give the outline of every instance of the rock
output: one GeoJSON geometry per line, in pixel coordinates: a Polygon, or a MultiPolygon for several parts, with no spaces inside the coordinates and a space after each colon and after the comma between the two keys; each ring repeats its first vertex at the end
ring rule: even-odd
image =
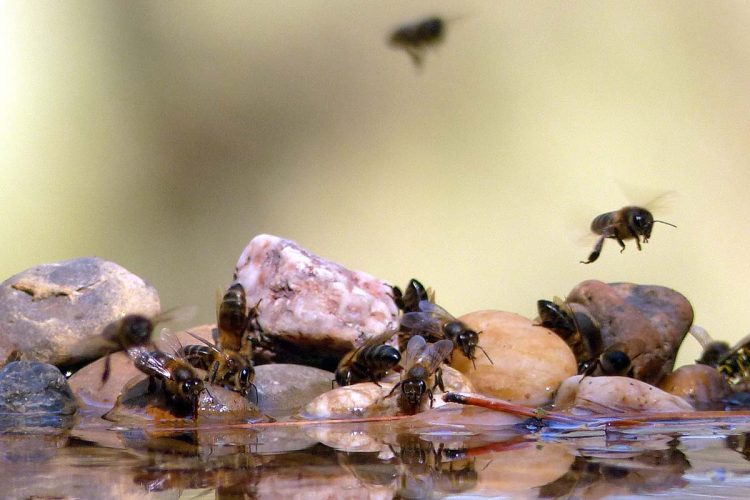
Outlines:
{"type": "Polygon", "coordinates": [[[567,472],[574,461],[574,456],[566,446],[558,443],[540,443],[536,444],[530,443],[524,446],[512,447],[505,451],[494,452],[481,457],[475,465],[478,475],[477,487],[472,490],[472,494],[484,496],[493,496],[502,491],[508,497],[532,497],[528,493],[529,489],[542,486],[556,480],[567,472]]]}
{"type": "MultiPolygon", "coordinates": [[[[120,423],[166,422],[192,420],[192,415],[190,409],[178,409],[168,403],[163,391],[159,389],[153,392],[148,392],[148,381],[146,375],[140,374],[127,384],[112,410],[103,417],[108,420],[120,423]]],[[[198,422],[209,420],[219,420],[223,423],[258,422],[269,420],[247,399],[235,392],[213,385],[207,385],[208,390],[201,393],[199,397],[197,415],[198,422]]]]}
{"type": "Polygon", "coordinates": [[[604,350],[619,342],[629,347],[627,353],[631,356],[634,372],[634,377],[647,383],[656,384],[673,369],[677,351],[693,320],[693,310],[688,300],[682,295],[675,291],[665,287],[650,285],[638,285],[630,283],[614,283],[609,285],[597,280],[587,280],[574,287],[566,301],[583,305],[600,324],[604,350]]]}
{"type": "Polygon", "coordinates": [[[477,311],[458,318],[479,333],[479,344],[492,359],[493,365],[481,354],[477,355],[475,370],[470,360],[457,351],[454,351],[452,366],[465,374],[479,393],[524,405],[537,406],[547,403],[562,381],[577,373],[577,364],[572,352],[565,342],[553,332],[535,324],[529,319],[513,313],[498,311],[477,311]]]}
{"type": "Polygon", "coordinates": [[[77,409],[75,398],[64,376],[56,367],[44,363],[28,361],[16,361],[8,364],[0,370],[0,413],[22,414],[24,415],[43,414],[72,415],[77,409]]]}
{"type": "Polygon", "coordinates": [[[316,368],[302,365],[282,364],[268,364],[256,367],[256,375],[255,382],[258,392],[258,405],[261,410],[276,415],[295,413],[303,406],[321,394],[332,389],[333,373],[316,368]]]}
{"type": "Polygon", "coordinates": [[[56,354],[63,352],[78,341],[98,334],[104,326],[128,313],[157,314],[160,308],[158,295],[154,287],[117,264],[97,258],[88,257],[40,265],[22,272],[8,279],[0,285],[0,359],[5,359],[10,352],[17,349],[32,359],[47,362],[56,354]]]}
{"type": "Polygon", "coordinates": [[[644,382],[632,378],[615,376],[587,377],[577,375],[564,381],[557,393],[554,404],[556,410],[573,410],[590,413],[610,413],[627,411],[640,412],[678,412],[693,411],[693,407],[683,399],[644,382]]]}
{"type": "MultiPolygon", "coordinates": [[[[398,389],[389,396],[393,388],[398,381],[398,374],[382,379],[379,386],[370,382],[335,388],[318,396],[305,406],[299,414],[300,418],[319,419],[334,419],[394,415],[401,414],[398,404],[398,389]]],[[[474,388],[469,380],[459,372],[451,367],[443,365],[443,380],[446,392],[474,392],[474,388]]],[[[437,408],[446,404],[442,399],[442,391],[437,387],[433,393],[433,408],[437,408]]],[[[430,408],[429,398],[425,396],[422,402],[422,411],[430,408]]]]}
{"type": "Polygon", "coordinates": [[[715,368],[700,364],[684,365],[666,376],[661,382],[659,386],[662,390],[683,398],[696,408],[703,409],[722,409],[724,405],[723,400],[733,392],[726,379],[715,368]]]}
{"type": "Polygon", "coordinates": [[[397,327],[397,311],[390,286],[366,273],[349,270],[339,265],[316,256],[292,241],[269,235],[259,235],[254,238],[243,251],[238,261],[235,274],[237,280],[246,290],[248,304],[258,304],[258,321],[263,330],[263,344],[271,361],[313,365],[333,371],[340,357],[368,338],[397,327]]]}
{"type": "MultiPolygon", "coordinates": [[[[132,361],[125,352],[118,352],[110,355],[110,376],[106,383],[102,385],[102,376],[106,359],[101,358],[87,365],[70,377],[69,382],[70,386],[78,400],[80,405],[99,408],[105,412],[112,408],[126,383],[142,373],[133,365],[132,361]]],[[[214,325],[202,325],[187,329],[192,333],[208,341],[213,342],[212,333],[214,325]]],[[[183,346],[199,343],[196,339],[184,331],[174,333],[177,338],[183,346]]]]}

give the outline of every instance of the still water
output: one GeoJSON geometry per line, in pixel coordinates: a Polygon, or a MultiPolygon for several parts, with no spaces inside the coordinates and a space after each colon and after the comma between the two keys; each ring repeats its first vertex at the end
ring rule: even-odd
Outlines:
{"type": "Polygon", "coordinates": [[[204,423],[197,427],[153,426],[129,427],[107,422],[94,415],[79,415],[65,430],[48,422],[26,423],[32,427],[7,429],[0,437],[0,497],[5,498],[457,498],[499,497],[504,498],[585,498],[653,496],[750,498],[750,419],[718,424],[647,425],[628,429],[536,429],[501,414],[480,409],[453,407],[406,420],[342,423],[279,423],[231,426],[204,423]]]}

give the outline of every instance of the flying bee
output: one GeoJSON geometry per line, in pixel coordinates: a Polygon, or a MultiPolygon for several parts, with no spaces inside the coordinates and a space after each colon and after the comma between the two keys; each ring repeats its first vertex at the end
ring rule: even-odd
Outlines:
{"type": "Polygon", "coordinates": [[[739,384],[750,380],[750,334],[742,339],[726,354],[718,361],[718,371],[725,376],[730,385],[735,386],[739,384]]]}
{"type": "Polygon", "coordinates": [[[102,384],[106,383],[110,375],[110,355],[119,351],[128,351],[136,347],[153,345],[153,334],[155,326],[159,323],[176,319],[176,311],[172,310],[151,317],[139,314],[129,314],[106,325],[99,335],[84,339],[72,346],[69,352],[51,361],[51,363],[64,371],[71,371],[92,360],[106,355],[104,369],[102,375],[102,384]]]}
{"type": "Polygon", "coordinates": [[[553,301],[543,300],[537,300],[537,309],[541,321],[540,325],[553,331],[566,342],[573,352],[578,363],[598,357],[604,347],[599,324],[591,315],[585,312],[585,307],[567,303],[556,296],[553,301]]]}
{"type": "Polygon", "coordinates": [[[416,67],[421,67],[425,53],[428,47],[436,45],[444,39],[446,23],[442,18],[434,16],[415,22],[403,25],[395,29],[391,34],[389,38],[389,42],[392,46],[406,50],[412,61],[416,67]]]}
{"type": "Polygon", "coordinates": [[[476,349],[480,349],[491,364],[494,364],[486,352],[479,344],[479,333],[471,329],[465,324],[453,316],[440,306],[430,301],[422,300],[419,304],[419,311],[406,313],[402,317],[400,323],[403,333],[398,342],[402,344],[404,340],[414,334],[422,335],[429,341],[438,341],[442,339],[450,339],[459,350],[471,361],[476,369],[476,349]]]}
{"type": "Polygon", "coordinates": [[[444,392],[444,385],[442,379],[442,372],[439,366],[450,354],[453,349],[453,341],[446,339],[441,340],[433,344],[428,344],[422,336],[416,335],[409,340],[404,357],[404,368],[401,379],[393,388],[386,397],[390,397],[400,386],[401,390],[398,401],[399,408],[406,414],[414,414],[420,410],[422,401],[425,394],[429,397],[431,408],[434,400],[433,391],[437,386],[444,392]],[[430,385],[429,380],[434,377],[434,384],[430,385]]]}
{"type": "Polygon", "coordinates": [[[335,381],[340,387],[366,381],[377,383],[390,370],[394,368],[401,360],[400,352],[394,347],[384,344],[397,332],[389,330],[368,340],[361,346],[349,352],[341,359],[335,372],[335,381]]]}
{"type": "Polygon", "coordinates": [[[238,353],[229,349],[219,350],[217,346],[189,331],[185,332],[206,345],[186,345],[182,350],[185,359],[194,367],[207,370],[206,382],[227,387],[247,397],[250,387],[256,388],[253,382],[255,376],[255,371],[250,361],[238,353]]]}
{"type": "MultiPolygon", "coordinates": [[[[172,349],[173,353],[169,353],[158,349],[150,349],[144,346],[139,346],[131,349],[128,353],[133,360],[135,367],[149,376],[149,392],[153,392],[156,388],[156,381],[160,380],[167,399],[176,405],[181,406],[189,405],[192,409],[193,418],[197,417],[198,406],[200,394],[207,389],[194,367],[181,355],[182,348],[172,349]]],[[[180,343],[168,330],[163,329],[161,333],[161,340],[167,343],[180,343]]]]}
{"type": "Polygon", "coordinates": [[[605,238],[615,239],[621,247],[621,253],[625,248],[624,240],[635,239],[638,251],[641,251],[641,242],[647,243],[651,235],[653,224],[657,222],[677,228],[674,224],[659,220],[655,220],[651,212],[645,208],[637,206],[627,206],[618,210],[601,214],[593,219],[590,228],[593,233],[599,236],[590,255],[586,261],[579,261],[587,265],[597,260],[603,247],[605,238]]]}
{"type": "Polygon", "coordinates": [[[419,302],[424,300],[432,302],[436,301],[434,291],[430,288],[425,288],[417,279],[411,279],[403,293],[398,286],[393,286],[394,301],[399,309],[406,313],[419,311],[419,302]]]}

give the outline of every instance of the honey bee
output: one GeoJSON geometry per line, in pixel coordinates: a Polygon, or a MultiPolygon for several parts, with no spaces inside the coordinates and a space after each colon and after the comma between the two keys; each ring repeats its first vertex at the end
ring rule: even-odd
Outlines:
{"type": "MultiPolygon", "coordinates": [[[[168,401],[177,406],[188,406],[192,408],[193,419],[197,417],[198,406],[200,394],[206,390],[204,383],[194,368],[181,354],[182,349],[173,349],[173,354],[157,349],[150,349],[140,345],[130,350],[129,354],[136,368],[149,376],[149,392],[153,392],[156,388],[156,381],[160,380],[168,401]]],[[[179,343],[165,328],[161,333],[162,341],[179,343]]]]}
{"type": "Polygon", "coordinates": [[[419,311],[406,313],[402,316],[400,324],[404,335],[399,339],[400,343],[414,334],[420,334],[430,341],[438,341],[444,339],[451,340],[458,349],[471,361],[476,369],[476,349],[480,349],[491,364],[494,364],[483,348],[479,344],[479,333],[471,329],[465,324],[453,316],[440,306],[430,301],[422,300],[419,304],[419,311]]]}
{"type": "Polygon", "coordinates": [[[409,340],[404,357],[404,369],[401,379],[393,388],[386,397],[390,397],[400,386],[401,390],[398,401],[399,407],[404,414],[414,414],[420,410],[424,394],[428,395],[431,408],[434,402],[433,391],[437,386],[444,392],[444,385],[442,379],[442,372],[439,366],[450,354],[453,349],[453,341],[446,339],[441,340],[433,344],[428,344],[422,336],[416,335],[409,340]],[[434,377],[434,384],[430,385],[430,379],[434,377]]]}
{"type": "Polygon", "coordinates": [[[643,243],[647,243],[651,235],[653,224],[657,222],[676,227],[671,223],[659,220],[655,220],[651,212],[645,208],[637,206],[627,206],[615,211],[609,212],[599,215],[593,219],[590,228],[593,233],[599,235],[592,251],[586,261],[579,261],[587,265],[597,260],[600,254],[606,238],[616,239],[621,248],[621,253],[625,248],[624,240],[635,239],[638,250],[641,251],[641,238],[643,243]]]}
{"type": "Polygon", "coordinates": [[[750,334],[742,339],[726,354],[718,361],[718,371],[725,376],[730,385],[734,386],[750,380],[750,334]]]}
{"type": "Polygon", "coordinates": [[[340,387],[366,381],[377,383],[385,375],[387,371],[393,369],[401,360],[400,352],[394,347],[384,344],[396,333],[393,331],[387,331],[369,339],[361,346],[349,352],[341,359],[335,372],[335,381],[340,387]]]}
{"type": "Polygon", "coordinates": [[[603,348],[603,341],[598,322],[588,314],[581,311],[574,311],[573,307],[556,296],[553,301],[543,300],[537,300],[537,309],[541,321],[540,325],[553,331],[566,342],[573,352],[577,361],[581,362],[598,357],[603,348]]]}
{"type": "Polygon", "coordinates": [[[389,38],[390,44],[395,47],[402,48],[409,54],[415,66],[419,67],[422,65],[425,52],[429,46],[433,46],[441,42],[445,34],[445,21],[439,17],[435,16],[401,26],[395,29],[391,34],[389,38]]]}
{"type": "Polygon", "coordinates": [[[185,332],[206,345],[189,345],[184,347],[182,351],[185,358],[192,366],[207,370],[206,382],[227,387],[247,397],[250,388],[255,387],[253,383],[255,372],[251,362],[238,353],[229,349],[222,351],[215,345],[189,331],[185,332]]]}
{"type": "Polygon", "coordinates": [[[238,352],[244,348],[243,338],[249,322],[246,294],[243,285],[239,283],[232,284],[221,299],[217,303],[217,322],[218,336],[216,339],[217,348],[221,350],[228,349],[238,352]]]}
{"type": "Polygon", "coordinates": [[[175,310],[150,317],[139,314],[129,314],[105,326],[100,334],[83,340],[74,345],[68,353],[53,360],[50,362],[62,370],[74,371],[77,367],[102,356],[106,356],[102,379],[102,385],[109,379],[110,371],[110,355],[119,351],[128,351],[133,348],[141,346],[153,345],[153,333],[155,326],[159,323],[175,319],[175,310]]]}
{"type": "Polygon", "coordinates": [[[429,288],[426,289],[417,279],[411,279],[408,284],[404,293],[397,285],[392,287],[394,296],[394,300],[398,308],[404,312],[419,312],[419,302],[424,300],[434,302],[435,295],[433,290],[429,288]]]}
{"type": "Polygon", "coordinates": [[[594,375],[598,371],[599,374],[607,376],[623,376],[634,377],[632,362],[635,358],[643,352],[643,346],[642,342],[631,341],[628,346],[623,343],[616,343],[606,349],[597,357],[579,364],[579,374],[586,376],[594,375]],[[636,355],[631,357],[628,353],[628,347],[632,351],[639,351],[636,355]]]}

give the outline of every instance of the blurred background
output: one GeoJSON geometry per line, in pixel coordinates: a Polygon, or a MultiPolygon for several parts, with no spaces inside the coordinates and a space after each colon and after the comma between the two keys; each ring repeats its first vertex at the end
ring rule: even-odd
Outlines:
{"type": "MultiPolygon", "coordinates": [[[[436,288],[438,301],[456,315],[487,307],[536,316],[536,299],[563,296],[581,280],[626,281],[672,287],[691,299],[698,323],[715,336],[735,342],[750,330],[748,317],[750,177],[750,4],[739,1],[523,1],[280,1],[237,2],[0,2],[0,196],[3,218],[0,228],[0,269],[3,279],[39,263],[90,255],[112,260],[154,283],[164,306],[196,305],[200,322],[214,321],[215,291],[228,285],[239,253],[254,235],[265,232],[290,238],[321,256],[403,286],[413,276],[436,288]],[[676,192],[668,208],[654,214],[679,228],[658,225],[641,253],[631,241],[623,254],[610,239],[597,263],[582,266],[594,240],[581,240],[594,216],[630,203],[644,203],[666,190],[676,192]],[[387,35],[397,26],[435,13],[449,19],[445,42],[426,54],[424,67],[417,71],[404,51],[387,46],[387,35]]],[[[688,339],[677,363],[688,363],[698,356],[698,342],[688,339]]]]}

